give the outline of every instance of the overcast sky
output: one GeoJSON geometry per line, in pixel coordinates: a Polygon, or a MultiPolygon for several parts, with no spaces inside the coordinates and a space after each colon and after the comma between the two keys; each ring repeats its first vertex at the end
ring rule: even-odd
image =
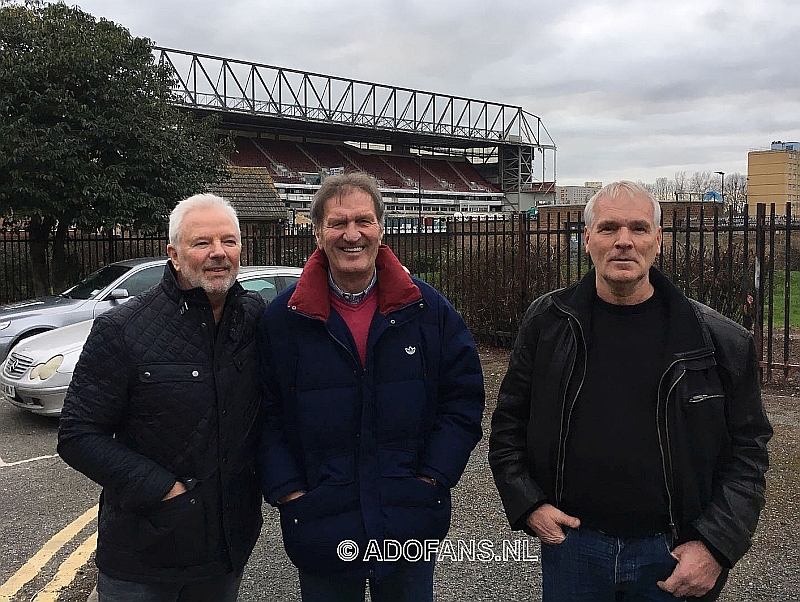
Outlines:
{"type": "Polygon", "coordinates": [[[108,18],[161,46],[290,68],[520,106],[540,117],[558,147],[556,176],[560,186],[630,178],[650,183],[659,177],[673,178],[676,171],[746,172],[748,150],[768,147],[773,140],[800,141],[800,0],[371,0],[65,0],[96,16],[108,18]]]}

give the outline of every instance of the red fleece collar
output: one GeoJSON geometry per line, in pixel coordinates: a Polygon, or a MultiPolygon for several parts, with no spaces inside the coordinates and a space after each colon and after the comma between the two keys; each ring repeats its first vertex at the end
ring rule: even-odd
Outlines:
{"type": "MultiPolygon", "coordinates": [[[[387,315],[391,312],[419,300],[422,296],[421,292],[388,246],[380,245],[376,260],[378,299],[378,309],[382,315],[387,315]]],[[[327,322],[330,315],[330,308],[328,278],[328,258],[318,247],[307,262],[295,289],[288,303],[288,307],[327,322]]]]}

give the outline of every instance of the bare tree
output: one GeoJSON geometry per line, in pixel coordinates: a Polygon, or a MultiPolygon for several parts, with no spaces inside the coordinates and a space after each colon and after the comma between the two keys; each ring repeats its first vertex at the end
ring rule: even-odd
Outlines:
{"type": "MultiPolygon", "coordinates": [[[[647,184],[639,182],[659,200],[687,200],[686,197],[702,199],[707,191],[711,190],[722,193],[722,178],[716,178],[714,172],[696,172],[688,179],[685,171],[675,172],[675,179],[671,180],[665,177],[656,178],[654,184],[647,184]]],[[[737,172],[724,175],[724,199],[727,206],[732,206],[737,213],[741,213],[747,201],[747,176],[737,172]]]]}
{"type": "Polygon", "coordinates": [[[679,171],[675,173],[674,182],[675,186],[676,200],[680,197],[682,197],[686,194],[687,190],[687,179],[685,171],[679,171]]]}
{"type": "Polygon", "coordinates": [[[725,178],[724,198],[729,207],[731,205],[736,213],[741,213],[747,201],[747,177],[743,174],[736,172],[737,173],[727,174],[725,178]]]}
{"type": "Polygon", "coordinates": [[[700,199],[702,199],[705,193],[710,190],[715,190],[718,188],[712,185],[712,174],[709,172],[694,172],[689,181],[690,193],[700,199]]]}
{"type": "Polygon", "coordinates": [[[658,200],[671,200],[674,196],[675,186],[674,182],[665,177],[658,177],[655,181],[651,188],[651,191],[658,200]]]}

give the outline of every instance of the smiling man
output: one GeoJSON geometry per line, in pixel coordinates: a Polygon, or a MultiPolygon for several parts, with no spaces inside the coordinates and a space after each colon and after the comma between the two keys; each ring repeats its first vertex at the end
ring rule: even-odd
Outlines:
{"type": "Polygon", "coordinates": [[[262,520],[259,484],[255,469],[260,394],[256,324],[265,306],[259,294],[246,292],[237,281],[241,248],[239,222],[231,205],[215,195],[196,195],[179,203],[170,215],[168,261],[160,285],[96,318],[71,381],[61,417],[58,451],[66,462],[103,486],[99,516],[96,561],[99,571],[97,591],[101,602],[230,602],[236,600],[243,569],[258,536],[262,520]]]}
{"type": "Polygon", "coordinates": [[[352,173],[325,178],[309,209],[319,247],[307,262],[300,280],[269,305],[259,327],[265,395],[263,405],[266,423],[258,450],[264,497],[280,509],[284,543],[289,557],[298,568],[303,601],[364,601],[367,581],[373,602],[432,600],[435,551],[412,558],[392,546],[435,541],[447,535],[450,517],[450,490],[459,480],[472,449],[480,438],[484,395],[480,363],[473,340],[460,316],[439,292],[408,274],[388,247],[382,245],[384,204],[375,181],[365,173],[352,173]]]}
{"type": "Polygon", "coordinates": [[[228,292],[236,280],[238,273],[241,248],[239,228],[225,205],[217,206],[211,204],[200,211],[198,206],[193,212],[181,207],[185,212],[180,223],[174,222],[174,231],[170,235],[170,242],[167,249],[179,286],[184,289],[202,288],[215,308],[220,311],[228,292]]]}
{"type": "Polygon", "coordinates": [[[661,249],[660,205],[642,186],[624,180],[604,187],[589,201],[584,212],[584,243],[595,267],[578,284],[537,298],[525,314],[493,416],[489,460],[510,525],[541,538],[544,601],[613,602],[623,600],[671,601],[693,597],[715,600],[730,569],[748,549],[764,500],[767,443],[772,433],[762,405],[755,348],[751,334],[711,309],[688,298],[652,266],[661,249]]]}

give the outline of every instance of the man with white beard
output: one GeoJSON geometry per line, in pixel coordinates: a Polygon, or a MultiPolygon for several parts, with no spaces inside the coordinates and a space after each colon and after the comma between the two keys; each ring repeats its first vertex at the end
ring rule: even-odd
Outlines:
{"type": "Polygon", "coordinates": [[[240,226],[234,210],[225,199],[212,195],[196,195],[177,204],[170,217],[168,260],[161,283],[137,297],[99,316],[85,345],[67,395],[61,419],[58,450],[66,462],[104,487],[100,503],[96,562],[99,569],[98,588],[99,602],[227,602],[236,600],[243,571],[261,528],[261,498],[255,468],[260,393],[255,325],[265,306],[259,294],[246,292],[237,281],[241,244],[240,226]]]}

